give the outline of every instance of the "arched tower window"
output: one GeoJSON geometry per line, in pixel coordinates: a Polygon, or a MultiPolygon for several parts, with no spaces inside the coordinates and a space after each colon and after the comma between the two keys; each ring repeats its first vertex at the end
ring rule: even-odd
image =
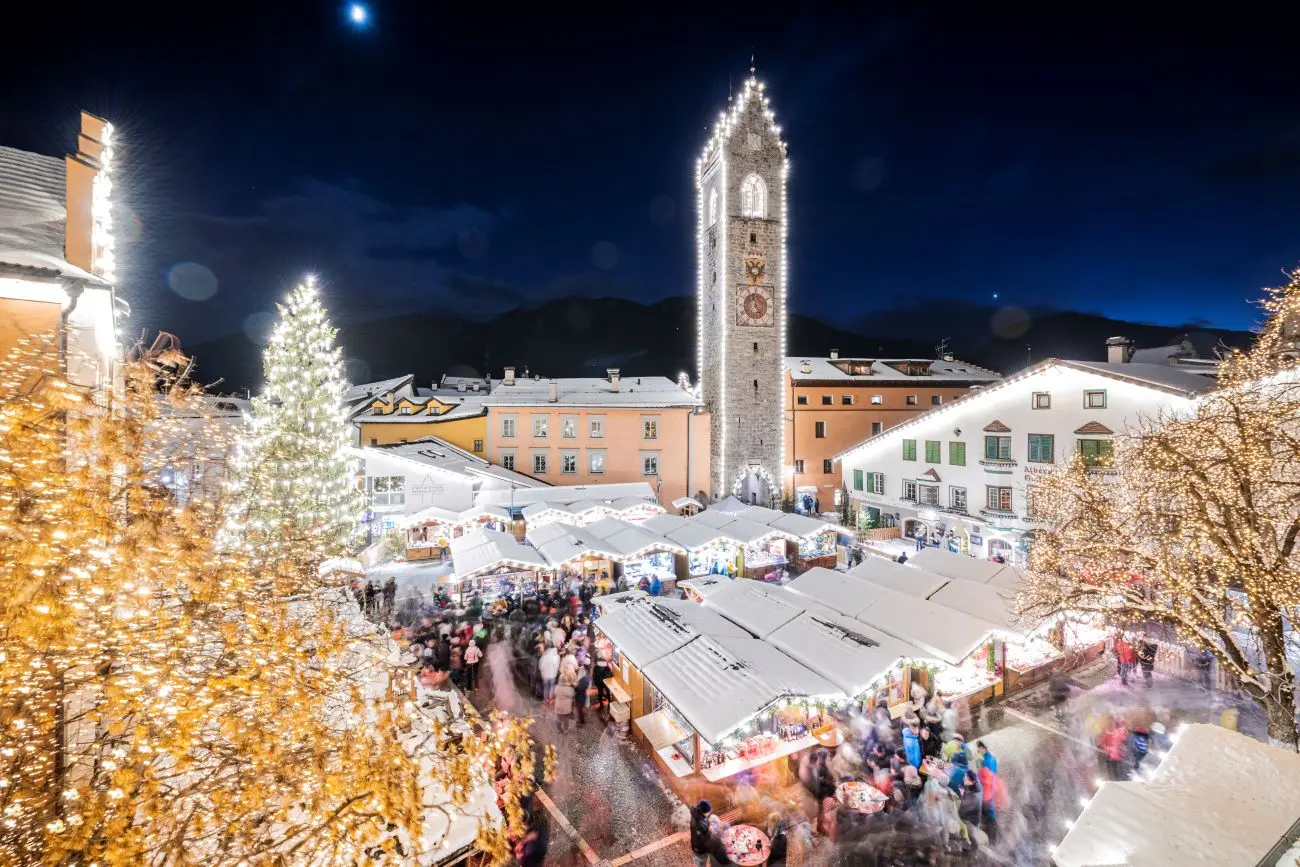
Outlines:
{"type": "Polygon", "coordinates": [[[767,206],[767,188],[761,177],[756,174],[751,174],[742,181],[740,190],[741,206],[741,213],[743,217],[754,218],[765,218],[767,206]]]}
{"type": "Polygon", "coordinates": [[[708,225],[715,225],[717,221],[718,201],[718,193],[716,187],[710,190],[708,209],[708,225]]]}

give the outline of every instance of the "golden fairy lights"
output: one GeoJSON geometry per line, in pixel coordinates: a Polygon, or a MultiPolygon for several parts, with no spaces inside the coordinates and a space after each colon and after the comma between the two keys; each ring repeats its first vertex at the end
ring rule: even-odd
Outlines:
{"type": "MultiPolygon", "coordinates": [[[[500,719],[419,750],[409,749],[414,720],[412,672],[396,666],[375,686],[374,669],[383,643],[356,630],[338,587],[305,564],[321,559],[310,534],[284,535],[261,551],[255,568],[244,553],[217,545],[225,488],[190,484],[204,473],[195,461],[220,460],[220,431],[203,396],[185,378],[190,365],[174,353],[149,353],[123,366],[123,382],[114,391],[90,394],[66,383],[54,339],[23,345],[0,364],[0,602],[0,864],[397,864],[397,831],[418,851],[435,851],[445,841],[428,837],[424,799],[432,788],[448,794],[438,809],[453,815],[501,770],[506,823],[481,828],[482,845],[500,861],[506,850],[503,834],[521,831],[520,795],[536,769],[526,721],[500,719]],[[421,759],[438,758],[421,776],[421,759]]],[[[304,513],[328,516],[337,505],[328,483],[295,490],[304,513]]],[[[326,341],[312,336],[311,352],[328,352],[326,341]]]]}
{"type": "Polygon", "coordinates": [[[1173,629],[1181,640],[1208,651],[1266,711],[1271,738],[1295,744],[1295,678],[1286,657],[1286,621],[1295,622],[1300,610],[1300,497],[1295,496],[1300,473],[1300,332],[1300,272],[1296,271],[1286,285],[1269,291],[1262,305],[1269,316],[1253,349],[1225,356],[1217,388],[1204,394],[1186,411],[1140,420],[1121,440],[1110,468],[1088,468],[1081,461],[1034,486],[1034,508],[1045,524],[1035,535],[1031,556],[1031,578],[1020,601],[1024,611],[1041,615],[1070,611],[1098,612],[1117,625],[1161,624],[1173,629]]]}

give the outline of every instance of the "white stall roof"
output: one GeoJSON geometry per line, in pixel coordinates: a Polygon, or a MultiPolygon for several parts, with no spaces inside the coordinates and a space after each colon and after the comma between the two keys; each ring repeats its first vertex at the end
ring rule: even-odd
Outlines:
{"type": "Polygon", "coordinates": [[[728,581],[728,585],[708,595],[704,600],[704,605],[714,610],[759,638],[763,638],[801,614],[807,608],[800,601],[811,601],[792,593],[781,594],[779,586],[772,589],[779,592],[770,592],[766,584],[757,581],[743,579],[728,581]]]}
{"type": "Polygon", "coordinates": [[[494,531],[480,530],[452,539],[450,543],[451,553],[457,579],[462,580],[498,566],[509,565],[530,569],[550,570],[550,565],[539,550],[519,543],[511,534],[494,531]]]}
{"type": "Polygon", "coordinates": [[[767,641],[797,661],[807,666],[833,683],[848,696],[857,696],[891,670],[904,658],[925,657],[919,650],[880,632],[858,621],[828,613],[806,612],[770,634],[767,641]]]}
{"type": "Polygon", "coordinates": [[[528,537],[549,563],[557,567],[579,558],[588,556],[618,558],[617,552],[606,542],[586,532],[586,528],[576,527],[566,524],[557,523],[538,528],[537,533],[530,532],[528,537]],[[551,527],[559,528],[548,533],[543,533],[551,527]]]}
{"type": "Polygon", "coordinates": [[[909,557],[906,566],[922,570],[952,579],[986,583],[1005,568],[1004,564],[960,554],[953,553],[940,548],[928,547],[909,557]]]}
{"type": "Polygon", "coordinates": [[[731,513],[720,511],[716,507],[712,507],[688,519],[692,525],[712,527],[719,528],[734,521],[737,517],[731,513]]]}
{"type": "Polygon", "coordinates": [[[1056,849],[1052,861],[1059,867],[1091,867],[1117,865],[1132,867],[1255,867],[1300,816],[1300,754],[1262,743],[1238,733],[1212,725],[1188,726],[1148,782],[1105,782],[1056,849]]]}
{"type": "Polygon", "coordinates": [[[633,588],[629,590],[594,597],[591,601],[598,610],[604,613],[610,613],[638,599],[648,598],[648,594],[640,589],[633,588]]]}
{"type": "Polygon", "coordinates": [[[614,551],[624,558],[642,556],[658,551],[666,551],[685,554],[686,549],[680,544],[672,541],[661,534],[639,525],[612,518],[606,518],[584,528],[589,532],[601,538],[612,547],[614,551]]]}
{"type": "Polygon", "coordinates": [[[719,528],[726,536],[736,541],[746,544],[753,544],[770,537],[779,536],[793,539],[793,535],[766,525],[744,518],[737,518],[719,528]]]}
{"type": "Polygon", "coordinates": [[[786,513],[768,522],[768,526],[800,537],[805,538],[828,532],[835,532],[836,528],[833,524],[803,515],[791,513],[786,513]]]}
{"type": "Polygon", "coordinates": [[[407,528],[425,523],[439,522],[451,524],[467,524],[475,522],[482,517],[489,517],[497,520],[510,521],[511,517],[509,510],[503,507],[485,504],[481,506],[476,506],[459,512],[455,512],[436,506],[431,506],[401,519],[400,526],[407,528]]]}
{"type": "Polygon", "coordinates": [[[749,505],[743,502],[733,495],[728,497],[721,501],[708,507],[708,511],[734,513],[741,511],[749,507],[749,505]]]}
{"type": "Polygon", "coordinates": [[[928,656],[956,665],[963,661],[990,633],[1005,627],[938,604],[875,585],[860,578],[849,578],[878,589],[880,596],[869,606],[856,614],[855,618],[920,649],[928,656]]]}
{"type": "Polygon", "coordinates": [[[918,598],[927,599],[953,580],[878,557],[871,557],[849,570],[849,574],[918,598]]]}
{"type": "Polygon", "coordinates": [[[931,601],[992,623],[1009,632],[1024,635],[1031,631],[1020,619],[1015,612],[1015,595],[994,586],[964,581],[951,581],[929,597],[931,601]]]}
{"type": "Polygon", "coordinates": [[[677,586],[691,590],[702,598],[706,598],[736,581],[726,576],[713,575],[678,582],[677,586]]]}
{"type": "Polygon", "coordinates": [[[680,711],[706,741],[715,744],[754,714],[786,696],[821,696],[843,698],[833,684],[761,641],[753,638],[718,638],[701,637],[645,666],[644,674],[674,708],[680,711]]]}
{"type": "Polygon", "coordinates": [[[664,514],[651,517],[643,521],[640,525],[657,533],[665,534],[688,524],[688,518],[679,515],[664,514]]]}
{"type": "Polygon", "coordinates": [[[719,529],[710,526],[694,523],[689,523],[667,533],[667,538],[681,545],[689,551],[699,550],[708,546],[719,540],[734,542],[734,540],[719,529]]]}
{"type": "Polygon", "coordinates": [[[788,583],[788,588],[845,616],[853,617],[873,604],[886,593],[886,588],[834,570],[818,567],[809,570],[788,583]]]}
{"type": "Polygon", "coordinates": [[[749,637],[747,633],[724,618],[696,603],[677,600],[647,597],[624,604],[617,611],[598,617],[596,623],[618,650],[640,669],[703,635],[749,637]]]}
{"type": "Polygon", "coordinates": [[[735,517],[753,521],[765,525],[769,524],[774,520],[780,518],[784,513],[778,510],[756,505],[750,505],[734,512],[735,517]]]}

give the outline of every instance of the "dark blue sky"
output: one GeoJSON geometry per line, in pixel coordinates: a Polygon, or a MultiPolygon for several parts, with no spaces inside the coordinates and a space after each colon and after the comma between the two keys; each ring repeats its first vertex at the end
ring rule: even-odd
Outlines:
{"type": "Polygon", "coordinates": [[[290,2],[155,9],[129,4],[48,4],[25,12],[37,19],[0,56],[0,104],[0,143],[57,153],[71,148],[76,109],[86,107],[119,123],[134,242],[124,252],[136,327],[174,330],[188,343],[253,325],[301,272],[313,268],[328,282],[331,305],[344,320],[435,308],[481,315],[558,296],[615,294],[646,300],[693,291],[691,170],[707,129],[754,53],[792,152],[791,285],[794,308],[833,320],[933,297],[1071,308],[1170,324],[1199,320],[1242,329],[1256,320],[1250,301],[1300,259],[1300,71],[1285,23],[1217,7],[1212,18],[1142,16],[1095,6],[974,9],[989,4],[911,5],[906,11],[847,11],[809,4],[672,7],[632,14],[609,4],[567,11],[548,3],[513,12],[504,4],[374,2],[368,31],[348,29],[341,4],[290,2]]]}

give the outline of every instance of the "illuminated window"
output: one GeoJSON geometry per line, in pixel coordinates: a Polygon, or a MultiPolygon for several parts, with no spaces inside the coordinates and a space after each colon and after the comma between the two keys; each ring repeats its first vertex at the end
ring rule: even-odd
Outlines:
{"type": "Polygon", "coordinates": [[[718,193],[716,188],[710,190],[708,214],[708,222],[710,226],[715,225],[717,221],[718,201],[718,193]]]}
{"type": "Polygon", "coordinates": [[[371,502],[373,506],[397,506],[404,505],[404,476],[370,477],[371,502]]]}
{"type": "Polygon", "coordinates": [[[751,174],[742,181],[740,192],[741,200],[741,213],[743,217],[754,218],[765,218],[767,210],[767,189],[763,179],[756,174],[751,174]]]}

